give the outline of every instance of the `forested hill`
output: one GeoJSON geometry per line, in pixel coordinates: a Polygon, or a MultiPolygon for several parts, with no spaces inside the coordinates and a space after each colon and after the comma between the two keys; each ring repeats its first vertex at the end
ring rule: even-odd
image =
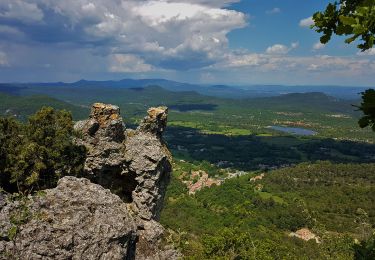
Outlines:
{"type": "Polygon", "coordinates": [[[359,98],[359,93],[364,91],[367,87],[359,87],[355,86],[351,87],[331,86],[295,86],[273,85],[256,85],[240,86],[218,85],[207,85],[186,83],[163,79],[124,79],[116,81],[112,80],[102,81],[82,80],[70,83],[59,82],[45,83],[0,83],[0,91],[11,88],[36,88],[40,87],[47,88],[79,88],[83,87],[98,88],[142,88],[155,85],[160,86],[164,89],[177,92],[194,91],[200,94],[215,97],[242,99],[261,97],[278,96],[282,94],[300,92],[304,93],[313,92],[321,92],[331,96],[343,99],[354,99],[359,98]]]}
{"type": "Polygon", "coordinates": [[[355,140],[371,140],[372,136],[367,130],[358,129],[357,124],[360,115],[351,104],[358,104],[360,100],[354,101],[349,101],[331,97],[319,92],[305,93],[294,93],[271,97],[240,99],[220,98],[203,95],[193,91],[176,92],[167,90],[159,86],[125,88],[119,87],[84,86],[77,87],[65,86],[6,86],[2,85],[0,89],[13,94],[0,96],[1,106],[0,114],[4,114],[10,109],[24,117],[34,112],[42,105],[47,105],[72,111],[75,119],[85,118],[88,114],[88,107],[93,103],[98,102],[118,104],[121,110],[126,112],[124,119],[127,124],[134,124],[144,117],[144,111],[146,107],[163,105],[170,107],[170,116],[169,121],[171,126],[192,127],[206,132],[232,135],[267,134],[272,134],[268,127],[272,125],[297,126],[306,127],[317,132],[321,137],[331,137],[355,140]]]}
{"type": "Polygon", "coordinates": [[[23,96],[16,96],[5,94],[0,92],[0,115],[5,115],[14,116],[22,120],[26,120],[26,117],[34,113],[44,106],[48,106],[52,107],[56,109],[64,109],[72,112],[74,118],[76,119],[83,118],[88,112],[88,108],[83,107],[81,106],[73,105],[63,101],[43,95],[23,96]]]}
{"type": "Polygon", "coordinates": [[[249,98],[240,100],[236,100],[228,98],[219,98],[200,94],[196,91],[171,91],[160,86],[132,87],[127,88],[115,86],[110,86],[104,87],[100,85],[81,85],[77,86],[65,85],[60,86],[52,85],[10,85],[2,84],[0,87],[0,92],[11,94],[23,95],[45,95],[71,103],[88,106],[92,103],[99,101],[120,104],[132,104],[139,103],[143,105],[161,105],[173,106],[181,104],[199,104],[226,105],[232,106],[240,104],[243,107],[253,108],[282,109],[302,110],[306,109],[344,112],[352,113],[355,109],[350,105],[354,103],[359,103],[359,99],[350,101],[344,100],[329,96],[321,92],[293,93],[269,97],[255,98],[249,98]]]}
{"type": "Polygon", "coordinates": [[[182,170],[178,161],[172,182],[168,188],[165,208],[161,220],[165,227],[175,231],[172,235],[179,238],[178,246],[189,259],[374,259],[370,257],[371,246],[369,241],[367,256],[363,257],[366,252],[365,246],[359,250],[362,255],[354,253],[360,246],[358,241],[371,234],[374,221],[374,183],[375,164],[334,164],[329,162],[305,163],[296,166],[269,172],[259,176],[249,174],[230,179],[218,186],[214,185],[210,188],[205,188],[191,196],[184,183],[184,171],[190,171],[185,165],[182,170]],[[292,232],[302,228],[308,228],[319,237],[318,243],[313,239],[308,242],[291,236],[292,232]]]}

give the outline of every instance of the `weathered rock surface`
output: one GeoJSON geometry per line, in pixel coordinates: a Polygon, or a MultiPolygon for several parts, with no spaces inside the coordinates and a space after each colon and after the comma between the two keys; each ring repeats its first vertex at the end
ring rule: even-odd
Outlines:
{"type": "Polygon", "coordinates": [[[55,189],[47,190],[45,196],[35,196],[30,198],[26,207],[18,202],[9,202],[0,197],[0,252],[9,252],[0,256],[6,259],[12,254],[21,259],[178,259],[179,253],[172,248],[163,248],[160,241],[165,230],[158,222],[171,172],[171,155],[161,137],[166,127],[168,111],[166,107],[150,108],[147,115],[136,130],[126,129],[117,106],[96,103],[92,107],[89,119],[75,123],[75,130],[81,133],[75,142],[88,148],[82,179],[67,177],[62,178],[55,189]],[[19,211],[27,208],[29,212],[27,218],[18,223],[17,235],[10,240],[8,235],[14,225],[9,219],[14,219],[14,214],[23,216],[19,211]]]}
{"type": "Polygon", "coordinates": [[[82,138],[76,140],[77,143],[85,146],[88,151],[87,158],[85,164],[85,176],[94,182],[112,190],[122,198],[129,203],[133,202],[140,218],[148,220],[154,219],[158,219],[162,205],[166,188],[170,178],[171,166],[171,156],[161,137],[167,123],[167,117],[168,111],[166,107],[150,108],[148,114],[140,125],[136,130],[126,129],[117,106],[95,103],[92,108],[89,120],[79,122],[75,125],[75,129],[82,132],[82,138]]]}
{"type": "Polygon", "coordinates": [[[113,194],[108,190],[85,179],[80,179],[73,177],[64,177],[58,183],[57,187],[46,191],[45,195],[30,197],[27,202],[9,203],[2,207],[0,217],[1,237],[5,237],[14,224],[10,219],[23,217],[23,224],[19,224],[17,234],[12,241],[0,241],[1,258],[6,259],[120,259],[130,259],[134,254],[137,235],[137,228],[128,206],[118,196],[113,194]]]}
{"type": "Polygon", "coordinates": [[[125,156],[128,172],[135,174],[137,185],[132,194],[133,201],[139,211],[139,216],[144,219],[148,220],[155,219],[159,219],[166,189],[170,179],[171,165],[171,155],[161,138],[161,136],[166,126],[167,114],[167,108],[161,107],[159,108],[152,108],[148,110],[148,116],[146,116],[136,131],[130,130],[127,134],[127,138],[125,142],[125,156]]]}

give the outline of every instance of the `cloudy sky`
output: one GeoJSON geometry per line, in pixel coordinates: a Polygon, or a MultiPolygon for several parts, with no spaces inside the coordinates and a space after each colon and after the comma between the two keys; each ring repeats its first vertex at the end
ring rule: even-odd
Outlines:
{"type": "Polygon", "coordinates": [[[319,43],[319,35],[308,27],[311,25],[311,16],[315,11],[324,9],[329,1],[315,0],[153,0],[0,0],[0,82],[32,82],[61,81],[72,82],[83,78],[93,80],[132,78],[163,78],[186,82],[212,84],[238,84],[335,85],[370,86],[374,84],[375,61],[375,49],[360,54],[354,46],[345,44],[342,38],[336,38],[325,46],[319,43]]]}

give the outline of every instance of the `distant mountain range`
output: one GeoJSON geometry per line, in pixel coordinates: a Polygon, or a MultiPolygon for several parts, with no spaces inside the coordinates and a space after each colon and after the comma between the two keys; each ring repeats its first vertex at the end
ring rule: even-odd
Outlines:
{"type": "Polygon", "coordinates": [[[351,100],[358,99],[360,93],[367,89],[366,87],[353,87],[331,86],[294,86],[272,85],[259,85],[239,86],[217,85],[201,85],[184,83],[163,79],[122,79],[124,80],[112,81],[94,81],[82,80],[72,83],[57,82],[47,83],[4,83],[0,84],[0,91],[12,94],[17,94],[18,91],[27,88],[61,87],[70,88],[85,87],[130,88],[141,88],[149,86],[159,86],[167,90],[178,92],[183,91],[193,91],[203,95],[225,98],[232,98],[237,99],[263,97],[278,96],[284,94],[297,93],[320,92],[338,98],[351,100]]]}

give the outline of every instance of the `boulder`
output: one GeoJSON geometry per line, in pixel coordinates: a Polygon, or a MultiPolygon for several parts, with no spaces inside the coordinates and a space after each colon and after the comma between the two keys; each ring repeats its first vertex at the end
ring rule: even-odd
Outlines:
{"type": "Polygon", "coordinates": [[[91,183],[88,179],[72,177],[65,177],[60,179],[56,188],[48,190],[43,194],[30,197],[26,201],[9,202],[1,208],[0,217],[1,237],[5,238],[12,228],[17,229],[17,233],[8,241],[0,240],[1,259],[128,259],[134,258],[137,235],[137,226],[131,212],[126,204],[116,195],[99,185],[91,183]],[[23,217],[22,221],[14,221],[14,219],[23,217]]]}

